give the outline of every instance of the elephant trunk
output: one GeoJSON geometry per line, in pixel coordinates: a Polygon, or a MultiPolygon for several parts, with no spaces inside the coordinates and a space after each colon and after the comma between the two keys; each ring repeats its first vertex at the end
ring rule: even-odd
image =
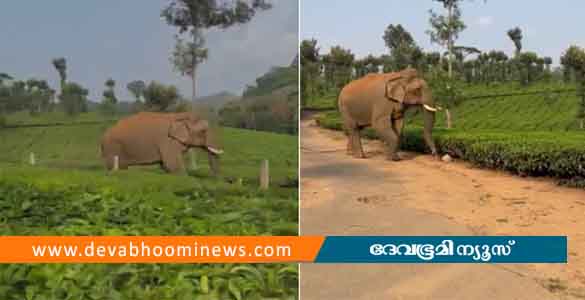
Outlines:
{"type": "Polygon", "coordinates": [[[437,109],[428,109],[430,108],[434,108],[434,102],[429,88],[426,86],[423,90],[423,119],[424,123],[423,136],[425,142],[431,151],[432,155],[438,155],[436,147],[432,137],[432,131],[434,127],[435,119],[435,113],[437,109]]]}

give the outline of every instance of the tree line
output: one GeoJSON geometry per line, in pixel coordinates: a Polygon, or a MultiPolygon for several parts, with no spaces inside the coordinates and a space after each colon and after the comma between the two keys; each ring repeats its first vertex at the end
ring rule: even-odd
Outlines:
{"type": "MultiPolygon", "coordinates": [[[[236,25],[248,23],[258,12],[271,9],[273,5],[265,0],[240,0],[229,3],[219,0],[171,0],[161,11],[161,18],[169,25],[178,29],[175,47],[170,56],[170,61],[177,71],[183,75],[192,78],[192,100],[196,100],[196,75],[198,66],[208,58],[208,50],[205,46],[205,31],[215,28],[223,29],[236,25]]],[[[46,80],[29,79],[25,81],[15,79],[7,73],[0,73],[0,121],[4,120],[4,114],[17,111],[27,110],[32,114],[60,110],[70,115],[75,115],[89,111],[88,99],[89,91],[78,83],[69,81],[67,75],[67,58],[60,57],[52,60],[52,64],[59,74],[60,82],[60,88],[58,92],[50,88],[46,80]]],[[[179,109],[185,109],[186,104],[176,87],[153,81],[147,85],[142,79],[128,83],[127,88],[135,98],[135,102],[132,107],[132,111],[149,110],[166,110],[173,106],[179,105],[179,109]]],[[[101,111],[108,114],[115,113],[118,98],[115,94],[116,81],[110,78],[106,80],[100,107],[101,111]]]]}
{"type": "Polygon", "coordinates": [[[523,50],[524,37],[521,28],[515,27],[504,33],[514,45],[515,49],[513,56],[509,56],[503,51],[495,49],[483,50],[473,46],[457,44],[459,34],[467,28],[462,19],[461,0],[433,0],[442,4],[444,12],[429,11],[429,28],[426,32],[432,42],[444,48],[445,52],[425,51],[418,45],[410,32],[400,24],[390,24],[384,29],[381,38],[387,49],[387,53],[377,56],[371,54],[359,59],[349,49],[339,45],[331,47],[327,53],[322,53],[316,39],[302,40],[300,47],[301,75],[301,105],[305,105],[313,99],[329,94],[335,94],[350,81],[364,76],[369,73],[392,72],[401,70],[407,67],[415,68],[428,79],[437,98],[446,109],[447,123],[450,128],[452,122],[449,109],[461,101],[461,91],[457,89],[466,84],[484,84],[488,85],[514,81],[525,86],[541,81],[561,80],[571,84],[576,83],[580,86],[578,90],[581,103],[577,117],[583,121],[585,117],[585,50],[573,45],[563,53],[560,59],[561,65],[552,70],[552,57],[538,55],[536,52],[523,50]]]}

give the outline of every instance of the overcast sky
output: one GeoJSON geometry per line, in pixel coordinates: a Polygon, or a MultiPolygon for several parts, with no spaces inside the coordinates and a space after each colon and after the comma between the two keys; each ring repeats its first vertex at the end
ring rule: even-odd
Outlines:
{"type": "MultiPolygon", "coordinates": [[[[67,57],[68,69],[68,78],[90,89],[92,100],[100,100],[105,80],[110,77],[116,80],[118,98],[129,99],[126,87],[127,82],[138,79],[146,81],[155,80],[179,86],[185,96],[191,96],[191,82],[174,71],[168,59],[173,48],[176,29],[167,25],[160,17],[160,11],[169,2],[164,0],[102,0],[86,1],[64,0],[2,0],[0,12],[0,32],[3,40],[0,52],[0,72],[5,72],[19,79],[37,78],[47,79],[53,88],[58,89],[58,75],[51,63],[52,57],[67,57]]],[[[253,84],[256,78],[269,70],[273,66],[289,65],[298,51],[298,4],[296,0],[272,0],[273,9],[258,14],[251,23],[226,30],[209,32],[207,36],[207,45],[209,49],[209,60],[200,68],[198,84],[199,95],[204,96],[227,90],[239,94],[247,84],[253,84]]]]}
{"type": "MultiPolygon", "coordinates": [[[[524,32],[523,50],[536,52],[540,55],[551,56],[557,65],[561,54],[571,44],[585,46],[585,21],[582,16],[585,9],[585,1],[579,0],[536,1],[530,0],[478,0],[470,1],[464,0],[462,6],[463,19],[468,28],[462,33],[456,45],[474,46],[484,50],[499,49],[513,55],[514,46],[507,36],[507,30],[516,26],[520,27],[524,32]]],[[[338,45],[349,48],[360,57],[370,53],[379,55],[387,52],[382,37],[385,28],[390,24],[401,24],[411,33],[418,44],[427,50],[440,48],[431,45],[429,36],[425,32],[429,27],[429,8],[442,13],[444,10],[439,2],[428,0],[363,0],[359,1],[347,0],[336,0],[334,6],[330,0],[304,0],[301,6],[301,39],[317,38],[322,53],[328,52],[331,46],[338,45]]]]}

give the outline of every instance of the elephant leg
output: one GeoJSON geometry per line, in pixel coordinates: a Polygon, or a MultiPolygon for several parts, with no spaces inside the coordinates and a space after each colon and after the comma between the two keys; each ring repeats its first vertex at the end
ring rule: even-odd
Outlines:
{"type": "Polygon", "coordinates": [[[348,155],[352,155],[352,137],[351,130],[344,124],[343,128],[344,134],[345,134],[347,138],[346,149],[346,154],[348,155]]]}
{"type": "Polygon", "coordinates": [[[381,117],[376,119],[373,123],[373,127],[376,131],[379,136],[385,141],[387,148],[387,159],[395,161],[401,160],[397,154],[398,140],[398,136],[392,127],[390,122],[387,118],[381,117]]]}
{"type": "Polygon", "coordinates": [[[103,146],[105,164],[107,170],[110,171],[114,169],[116,162],[116,156],[118,160],[118,166],[117,166],[119,170],[124,170],[128,169],[128,163],[122,155],[121,156],[123,146],[117,143],[111,143],[103,146]]]}
{"type": "Polygon", "coordinates": [[[346,132],[348,140],[346,147],[346,152],[348,155],[352,155],[356,158],[364,158],[365,156],[362,148],[360,136],[360,129],[356,122],[346,115],[342,115],[343,118],[344,130],[346,132]]]}
{"type": "Polygon", "coordinates": [[[176,174],[185,173],[185,168],[180,149],[178,145],[175,145],[176,142],[171,142],[161,147],[161,157],[163,168],[166,171],[170,173],[176,174]]]}
{"type": "Polygon", "coordinates": [[[352,155],[353,151],[353,147],[352,143],[353,133],[354,129],[350,121],[344,116],[343,126],[344,128],[344,133],[345,133],[347,137],[346,154],[351,155],[352,155]]]}
{"type": "Polygon", "coordinates": [[[361,129],[358,128],[354,129],[351,135],[351,143],[352,153],[355,158],[365,158],[365,156],[362,145],[361,140],[360,130],[361,129]]]}
{"type": "Polygon", "coordinates": [[[397,145],[397,149],[398,151],[400,149],[400,145],[402,141],[402,133],[404,126],[404,120],[403,118],[399,118],[399,119],[392,120],[392,125],[393,129],[396,134],[398,140],[397,145]]]}

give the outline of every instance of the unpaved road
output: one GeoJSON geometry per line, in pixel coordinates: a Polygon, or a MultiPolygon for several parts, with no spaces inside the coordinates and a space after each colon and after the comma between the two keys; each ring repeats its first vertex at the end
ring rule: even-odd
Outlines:
{"type": "Polygon", "coordinates": [[[400,153],[406,159],[397,163],[383,160],[383,147],[379,141],[364,141],[368,159],[355,159],[345,155],[345,138],[341,133],[321,129],[311,120],[303,120],[301,126],[301,234],[306,235],[567,235],[569,240],[569,264],[496,265],[470,264],[419,264],[379,265],[369,264],[321,265],[313,264],[301,266],[301,299],[453,299],[585,299],[585,191],[560,187],[546,180],[525,179],[494,171],[474,169],[462,162],[447,163],[436,161],[429,156],[400,153]]]}

